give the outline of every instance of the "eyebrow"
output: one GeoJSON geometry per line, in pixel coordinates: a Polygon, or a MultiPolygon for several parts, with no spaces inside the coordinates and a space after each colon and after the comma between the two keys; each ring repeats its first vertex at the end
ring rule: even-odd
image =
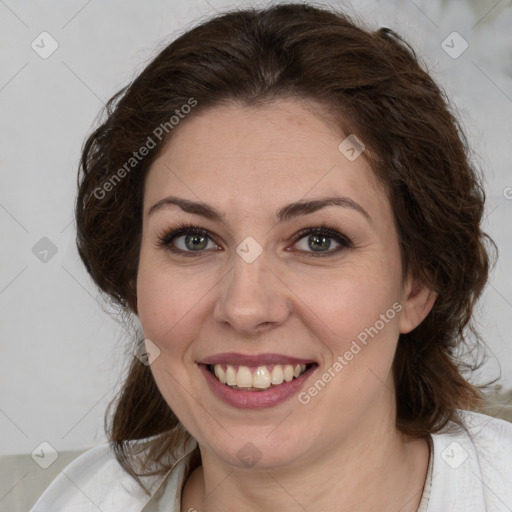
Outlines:
{"type": "MultiPolygon", "coordinates": [[[[289,204],[279,209],[276,213],[274,219],[278,223],[287,221],[300,216],[312,213],[329,206],[338,206],[351,209],[361,213],[371,224],[371,218],[367,211],[359,204],[350,198],[341,196],[330,196],[321,198],[309,200],[303,200],[289,204]]],[[[202,216],[210,220],[225,223],[225,215],[214,207],[206,203],[193,201],[173,196],[169,196],[160,200],[151,207],[148,211],[148,216],[168,205],[175,205],[185,212],[202,216]]]]}

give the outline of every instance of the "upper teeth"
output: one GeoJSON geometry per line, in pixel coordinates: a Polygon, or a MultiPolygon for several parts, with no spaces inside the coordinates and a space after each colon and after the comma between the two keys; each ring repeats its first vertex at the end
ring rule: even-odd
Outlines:
{"type": "Polygon", "coordinates": [[[284,381],[289,382],[295,378],[299,377],[306,369],[306,365],[272,365],[270,369],[266,366],[259,366],[252,369],[246,366],[239,366],[237,370],[233,365],[225,365],[217,364],[213,366],[215,375],[222,383],[240,388],[248,388],[267,389],[274,385],[280,385],[284,381]]]}

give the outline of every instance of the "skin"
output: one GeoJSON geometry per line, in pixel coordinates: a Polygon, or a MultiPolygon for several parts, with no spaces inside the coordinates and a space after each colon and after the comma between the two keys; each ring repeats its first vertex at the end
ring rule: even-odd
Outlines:
{"type": "MultiPolygon", "coordinates": [[[[392,365],[399,334],[409,332],[422,322],[434,304],[435,293],[410,276],[402,283],[399,246],[390,203],[363,156],[350,162],[337,148],[345,137],[315,111],[304,107],[298,100],[280,100],[266,107],[250,108],[233,104],[198,112],[181,123],[147,175],[144,193],[143,230],[137,282],[138,314],[145,334],[162,352],[150,366],[161,393],[183,424],[199,443],[202,463],[187,480],[182,495],[182,511],[193,507],[200,512],[226,510],[249,511],[315,510],[332,511],[416,511],[426,477],[429,453],[426,440],[407,437],[397,431],[392,365]],[[251,354],[270,352],[314,360],[320,365],[302,388],[307,390],[350,346],[359,334],[378,320],[396,302],[403,308],[308,404],[301,404],[295,396],[272,408],[255,410],[239,409],[223,403],[211,391],[196,363],[205,357],[224,352],[251,354]],[[215,237],[199,257],[179,256],[158,245],[158,236],[184,221],[200,225],[215,237]],[[296,201],[334,195],[347,196],[367,210],[370,220],[354,209],[334,205],[276,225],[272,217],[280,207],[296,201]],[[354,246],[332,253],[339,243],[331,239],[330,255],[317,257],[306,236],[295,242],[295,233],[324,223],[351,239],[354,246]],[[168,205],[147,215],[152,205],[169,195],[208,203],[224,213],[225,224],[168,205]],[[250,265],[236,253],[237,246],[249,235],[265,250],[250,265]],[[252,468],[245,467],[236,454],[249,441],[257,448],[260,458],[252,468]]],[[[183,236],[173,243],[186,251],[183,236]]]]}

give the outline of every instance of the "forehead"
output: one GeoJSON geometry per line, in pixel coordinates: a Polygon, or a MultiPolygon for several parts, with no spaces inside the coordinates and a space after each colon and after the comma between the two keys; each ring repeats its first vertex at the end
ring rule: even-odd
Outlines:
{"type": "Polygon", "coordinates": [[[231,104],[195,113],[181,123],[152,165],[146,179],[145,196],[145,211],[166,194],[177,195],[194,200],[200,199],[226,211],[235,208],[240,213],[268,208],[274,210],[284,203],[336,193],[350,197],[378,215],[380,209],[388,207],[384,192],[363,155],[353,159],[347,158],[347,153],[340,151],[340,145],[348,136],[326,119],[319,105],[316,112],[314,103],[305,108],[299,101],[280,100],[263,107],[247,107],[231,104]]]}

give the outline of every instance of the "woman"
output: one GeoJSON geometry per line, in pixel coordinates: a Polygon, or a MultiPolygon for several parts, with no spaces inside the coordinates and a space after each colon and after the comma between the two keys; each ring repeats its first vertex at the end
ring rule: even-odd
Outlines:
{"type": "Polygon", "coordinates": [[[479,176],[468,160],[468,145],[440,89],[420,66],[413,51],[393,31],[361,28],[343,14],[291,3],[262,10],[239,10],[213,19],[186,33],[163,50],[132,83],[109,101],[106,119],[84,145],[76,210],[79,254],[96,284],[126,312],[137,316],[144,332],[109,423],[110,444],[94,448],[73,462],[52,484],[32,510],[173,511],[265,510],[386,511],[475,511],[512,509],[512,424],[473,412],[481,401],[480,391],[466,380],[465,367],[457,356],[470,334],[478,335],[471,322],[473,308],[486,282],[490,263],[485,241],[493,242],[480,229],[485,198],[479,176]]]}

